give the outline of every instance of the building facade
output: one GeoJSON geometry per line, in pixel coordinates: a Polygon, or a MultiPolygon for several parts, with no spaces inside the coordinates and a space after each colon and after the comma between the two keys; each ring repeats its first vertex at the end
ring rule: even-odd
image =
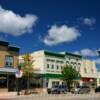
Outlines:
{"type": "MultiPolygon", "coordinates": [[[[33,58],[33,66],[36,74],[41,74],[43,78],[43,87],[47,87],[49,88],[53,86],[54,85],[62,84],[64,83],[61,77],[61,73],[62,69],[66,64],[69,65],[70,65],[78,71],[79,71],[80,74],[82,78],[76,79],[80,85],[85,84],[86,84],[90,85],[91,84],[89,83],[97,85],[96,84],[98,83],[96,83],[97,79],[97,71],[95,62],[88,60],[84,59],[82,56],[66,52],[60,53],[48,51],[40,50],[42,51],[38,51],[31,53],[31,55],[33,58]]],[[[20,62],[22,60],[21,56],[20,58],[20,62]]]]}
{"type": "Polygon", "coordinates": [[[4,41],[0,41],[0,89],[4,88],[7,89],[11,89],[11,86],[12,88],[14,84],[11,83],[15,82],[12,80],[15,79],[15,74],[14,73],[16,72],[16,68],[18,65],[19,50],[19,49],[20,48],[9,45],[9,42],[4,41]]]}

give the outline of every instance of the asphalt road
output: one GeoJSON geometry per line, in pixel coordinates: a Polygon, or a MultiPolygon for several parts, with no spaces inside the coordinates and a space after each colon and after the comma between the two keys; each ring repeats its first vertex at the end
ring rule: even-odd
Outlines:
{"type": "MultiPolygon", "coordinates": [[[[11,100],[100,100],[100,94],[70,94],[56,95],[45,95],[47,94],[44,95],[40,94],[42,95],[38,94],[37,95],[35,94],[31,95],[24,96],[23,95],[21,96],[17,96],[10,99],[11,100]]],[[[1,99],[0,98],[0,100],[1,100],[1,99]]]]}

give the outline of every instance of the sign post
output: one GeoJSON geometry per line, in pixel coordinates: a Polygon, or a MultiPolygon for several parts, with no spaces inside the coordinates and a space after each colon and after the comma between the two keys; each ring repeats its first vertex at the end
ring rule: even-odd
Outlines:
{"type": "Polygon", "coordinates": [[[23,74],[23,73],[20,66],[18,66],[18,69],[15,74],[16,78],[17,83],[16,81],[17,86],[16,84],[17,91],[17,95],[20,95],[19,85],[20,86],[19,82],[19,78],[21,78],[23,74]]]}

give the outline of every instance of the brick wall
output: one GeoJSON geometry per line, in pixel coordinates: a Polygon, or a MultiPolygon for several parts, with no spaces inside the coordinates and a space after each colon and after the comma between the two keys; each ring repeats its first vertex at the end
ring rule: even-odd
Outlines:
{"type": "Polygon", "coordinates": [[[8,46],[1,46],[0,44],[0,68],[5,66],[5,56],[10,55],[14,57],[14,66],[15,68],[18,64],[18,60],[19,52],[17,51],[10,51],[8,50],[8,46]]]}

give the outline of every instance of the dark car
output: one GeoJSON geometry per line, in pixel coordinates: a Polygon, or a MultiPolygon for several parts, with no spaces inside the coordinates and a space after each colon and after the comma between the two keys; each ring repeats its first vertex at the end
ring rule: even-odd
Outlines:
{"type": "Polygon", "coordinates": [[[100,92],[100,86],[98,87],[95,88],[95,93],[100,92]]]}
{"type": "Polygon", "coordinates": [[[59,85],[58,89],[58,93],[65,93],[69,90],[68,89],[67,85],[59,85]]]}
{"type": "Polygon", "coordinates": [[[55,85],[57,86],[53,86],[52,88],[47,89],[48,94],[55,94],[66,93],[68,89],[66,85],[55,85]]]}

